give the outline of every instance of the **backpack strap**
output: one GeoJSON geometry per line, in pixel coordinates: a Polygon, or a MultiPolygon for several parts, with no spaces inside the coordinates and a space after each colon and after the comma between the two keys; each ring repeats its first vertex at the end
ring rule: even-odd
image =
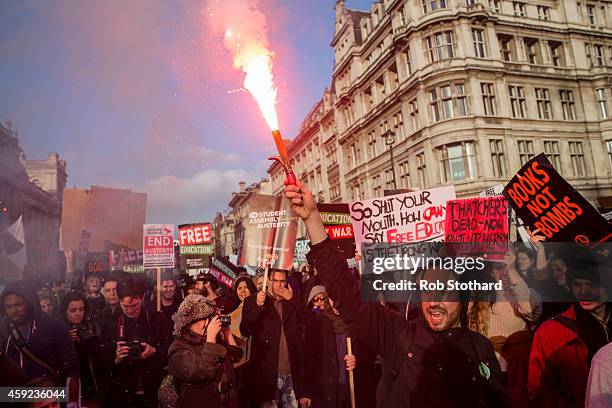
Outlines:
{"type": "Polygon", "coordinates": [[[11,324],[11,335],[17,348],[32,361],[37,365],[42,368],[49,373],[54,380],[61,378],[61,370],[57,368],[51,366],[33,352],[28,345],[14,325],[11,324]]]}
{"type": "Polygon", "coordinates": [[[578,334],[577,324],[576,321],[566,316],[562,315],[559,315],[552,318],[552,319],[556,321],[571,331],[576,334],[578,334]]]}

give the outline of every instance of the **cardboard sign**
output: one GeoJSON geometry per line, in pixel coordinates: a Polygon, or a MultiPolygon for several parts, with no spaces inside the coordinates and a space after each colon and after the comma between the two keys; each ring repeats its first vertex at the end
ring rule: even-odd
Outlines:
{"type": "Polygon", "coordinates": [[[174,225],[170,224],[143,224],[143,264],[144,268],[174,268],[174,225]]]}
{"type": "Polygon", "coordinates": [[[610,228],[604,217],[557,172],[543,153],[528,161],[505,187],[504,194],[521,219],[533,229],[537,228],[545,236],[547,241],[558,242],[576,242],[584,245],[608,241],[612,236],[610,228]]]}
{"type": "Polygon", "coordinates": [[[431,241],[443,240],[444,234],[446,201],[455,199],[455,191],[453,186],[446,186],[427,190],[423,190],[391,196],[354,202],[350,204],[350,213],[357,244],[386,242],[393,243],[431,241]]]}
{"type": "Polygon", "coordinates": [[[356,247],[355,243],[353,226],[351,222],[349,204],[345,203],[338,203],[332,204],[322,203],[318,203],[318,209],[320,213],[326,230],[328,235],[334,242],[339,249],[345,259],[350,259],[354,257],[356,247]]]}
{"type": "Polygon", "coordinates": [[[505,197],[483,197],[452,200],[448,201],[446,205],[445,236],[445,242],[466,243],[457,247],[460,251],[455,255],[471,255],[485,256],[489,260],[503,260],[504,256],[508,249],[509,232],[508,215],[508,204],[505,197]]]}
{"type": "Polygon", "coordinates": [[[180,260],[180,269],[186,272],[193,269],[199,269],[207,267],[210,259],[214,252],[214,245],[212,244],[213,230],[211,223],[193,223],[191,224],[182,224],[178,226],[178,236],[180,260]]]}
{"type": "MultiPolygon", "coordinates": [[[[528,232],[525,227],[523,221],[518,217],[517,217],[510,207],[509,209],[508,207],[509,219],[516,224],[517,231],[523,243],[526,247],[530,249],[535,250],[532,245],[530,241],[530,237],[528,232]]],[[[503,196],[503,191],[505,186],[502,184],[497,184],[479,193],[479,197],[486,197],[503,196]]]]}
{"type": "Polygon", "coordinates": [[[247,212],[248,216],[245,222],[245,229],[242,250],[240,256],[240,264],[262,267],[267,263],[266,259],[270,259],[270,268],[275,268],[288,270],[292,268],[297,228],[297,217],[293,212],[289,201],[280,196],[252,194],[247,203],[247,212]]]}

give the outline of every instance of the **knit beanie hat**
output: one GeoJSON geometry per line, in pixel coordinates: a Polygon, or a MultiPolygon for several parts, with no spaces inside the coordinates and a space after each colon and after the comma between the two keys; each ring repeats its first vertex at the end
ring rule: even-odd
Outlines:
{"type": "Polygon", "coordinates": [[[210,318],[216,313],[216,304],[212,301],[199,294],[190,294],[183,300],[174,316],[174,336],[180,336],[182,331],[191,324],[197,321],[210,318]]]}

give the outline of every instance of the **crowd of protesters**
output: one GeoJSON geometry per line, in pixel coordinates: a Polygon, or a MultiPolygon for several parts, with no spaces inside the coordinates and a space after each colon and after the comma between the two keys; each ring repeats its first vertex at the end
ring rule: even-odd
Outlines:
{"type": "MultiPolygon", "coordinates": [[[[356,407],[583,407],[612,407],[612,311],[601,276],[588,266],[568,264],[557,254],[547,254],[538,235],[532,236],[533,251],[525,247],[511,247],[502,262],[492,265],[490,279],[503,281],[503,288],[486,301],[472,299],[466,291],[446,292],[443,298],[423,292],[418,303],[361,302],[359,272],[350,269],[334,243],[328,238],[309,189],[299,184],[286,187],[285,195],[306,225],[311,242],[308,263],[293,271],[271,269],[266,278],[261,274],[251,276],[241,267],[231,289],[224,286],[208,273],[186,280],[167,271],[161,278],[159,312],[154,285],[132,273],[91,274],[65,288],[64,282],[56,281],[42,287],[26,282],[10,283],[1,293],[0,358],[0,386],[63,386],[68,390],[68,407],[314,407],[350,407],[353,399],[356,407]],[[551,302],[546,300],[564,298],[575,301],[551,302]]],[[[448,280],[448,271],[432,269],[423,272],[428,279],[448,280]]]]}

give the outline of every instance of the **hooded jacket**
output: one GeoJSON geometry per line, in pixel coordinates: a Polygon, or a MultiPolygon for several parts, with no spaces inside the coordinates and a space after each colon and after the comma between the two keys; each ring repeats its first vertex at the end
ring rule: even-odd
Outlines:
{"type": "Polygon", "coordinates": [[[78,356],[69,334],[64,324],[60,321],[43,313],[34,286],[26,282],[18,281],[10,284],[5,288],[0,296],[0,303],[2,307],[3,320],[0,325],[0,345],[2,352],[21,366],[26,374],[28,381],[42,377],[50,378],[48,371],[38,365],[20,352],[11,334],[11,328],[3,306],[5,297],[10,294],[15,294],[25,299],[30,309],[27,328],[19,330],[21,335],[34,354],[50,366],[60,368],[65,378],[72,377],[78,378],[80,374],[80,369],[78,356]]]}
{"type": "Polygon", "coordinates": [[[410,321],[376,303],[362,303],[357,283],[333,242],[329,239],[312,246],[307,256],[317,269],[322,282],[331,298],[336,300],[341,317],[360,338],[376,350],[383,360],[383,373],[377,392],[377,407],[414,407],[508,407],[506,385],[491,343],[483,336],[464,327],[458,327],[440,331],[431,330],[422,316],[410,321]]]}

